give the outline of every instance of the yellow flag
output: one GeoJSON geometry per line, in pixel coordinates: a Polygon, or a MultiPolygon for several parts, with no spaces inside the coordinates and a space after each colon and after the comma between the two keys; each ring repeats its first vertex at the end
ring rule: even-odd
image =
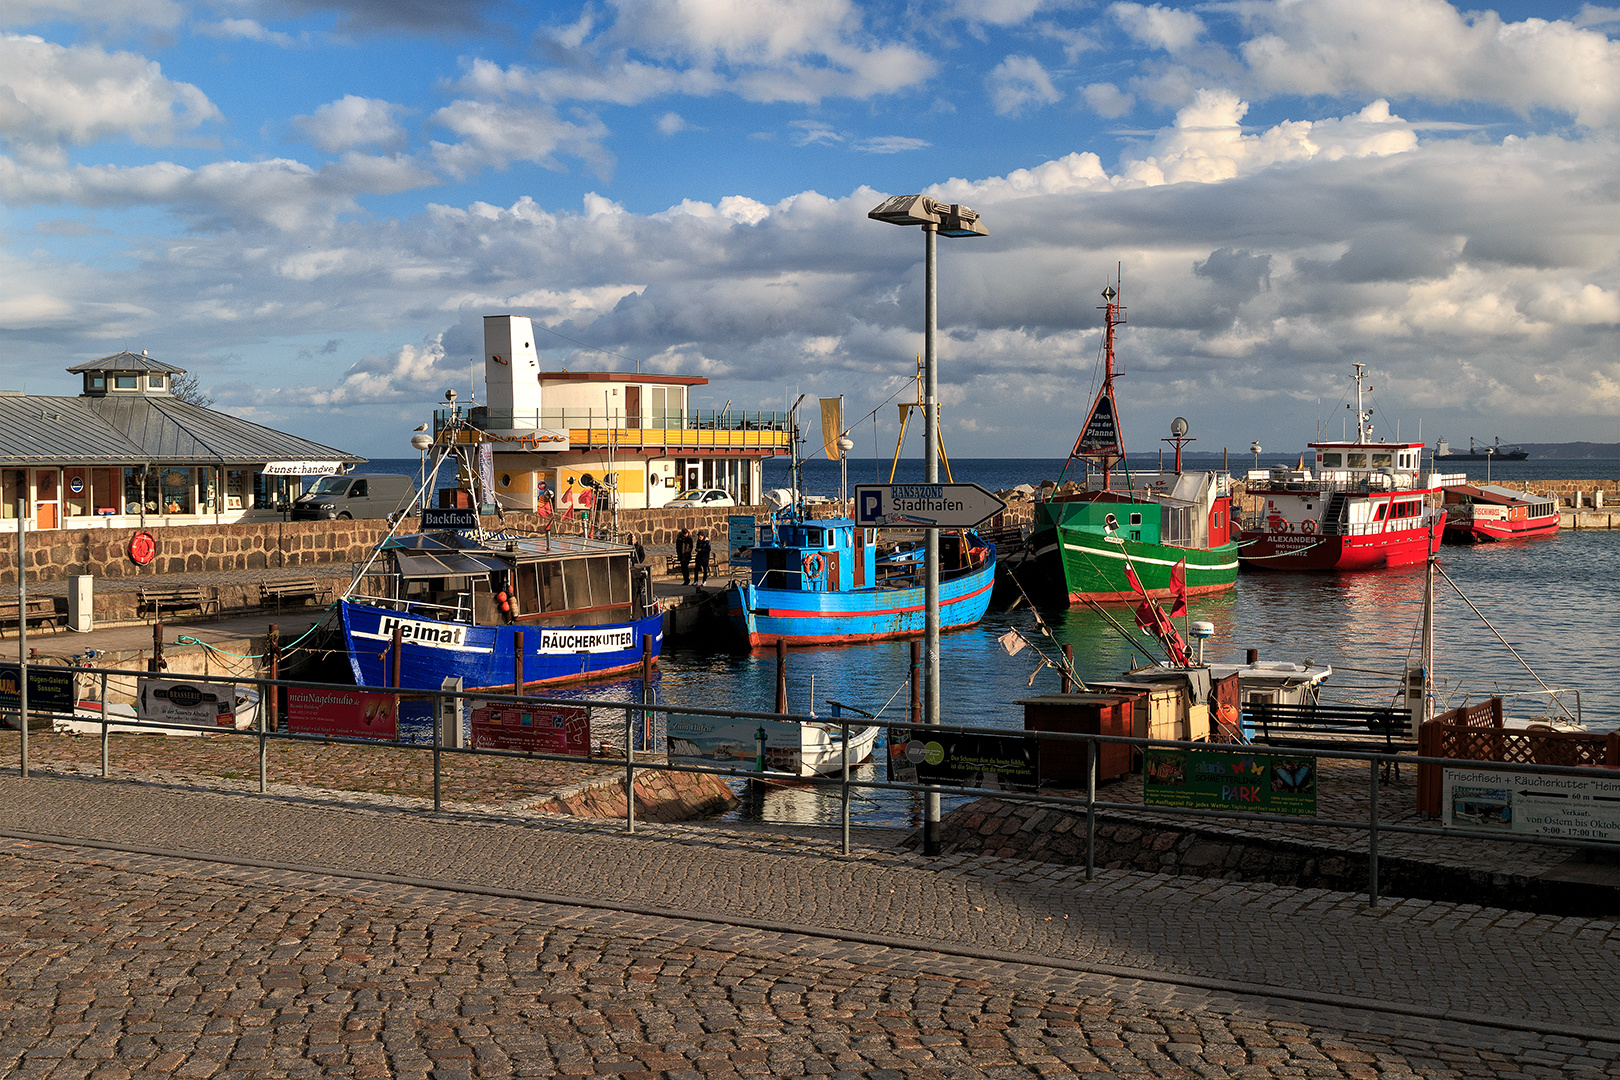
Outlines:
{"type": "Polygon", "coordinates": [[[820,398],[821,426],[824,448],[827,460],[832,461],[841,460],[837,442],[843,430],[842,411],[843,397],[834,398],[820,398]]]}

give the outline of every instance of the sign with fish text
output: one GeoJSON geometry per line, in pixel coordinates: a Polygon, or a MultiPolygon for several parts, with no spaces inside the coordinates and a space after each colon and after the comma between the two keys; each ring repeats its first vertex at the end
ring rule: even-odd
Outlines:
{"type": "Polygon", "coordinates": [[[1620,780],[1592,777],[1445,768],[1443,772],[1442,821],[1445,826],[1460,829],[1607,842],[1620,842],[1620,780]]]}
{"type": "Polygon", "coordinates": [[[1144,751],[1144,802],[1149,805],[1314,816],[1317,812],[1317,772],[1314,758],[1238,751],[1169,750],[1149,749],[1144,751]]]}

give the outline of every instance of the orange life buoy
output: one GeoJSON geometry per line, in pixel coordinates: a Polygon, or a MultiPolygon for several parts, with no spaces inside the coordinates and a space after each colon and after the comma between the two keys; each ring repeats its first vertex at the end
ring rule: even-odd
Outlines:
{"type": "Polygon", "coordinates": [[[1311,534],[1314,533],[1316,528],[1314,520],[1306,519],[1301,525],[1301,531],[1307,534],[1311,534]]]}
{"type": "Polygon", "coordinates": [[[135,534],[130,543],[129,552],[131,560],[140,565],[145,565],[151,562],[155,556],[156,550],[155,539],[151,533],[143,531],[135,534]]]}
{"type": "Polygon", "coordinates": [[[811,552],[804,557],[802,566],[804,574],[807,580],[814,581],[820,580],[825,570],[825,558],[820,552],[811,552]]]}

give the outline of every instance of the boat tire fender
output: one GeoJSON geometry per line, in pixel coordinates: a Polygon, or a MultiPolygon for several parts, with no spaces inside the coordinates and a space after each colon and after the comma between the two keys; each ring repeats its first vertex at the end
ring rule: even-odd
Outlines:
{"type": "Polygon", "coordinates": [[[1300,526],[1302,533],[1311,534],[1315,532],[1315,522],[1310,519],[1306,519],[1300,526]]]}
{"type": "Polygon", "coordinates": [[[825,558],[820,552],[812,552],[803,557],[803,571],[806,578],[811,581],[820,581],[825,571],[825,558]]]}

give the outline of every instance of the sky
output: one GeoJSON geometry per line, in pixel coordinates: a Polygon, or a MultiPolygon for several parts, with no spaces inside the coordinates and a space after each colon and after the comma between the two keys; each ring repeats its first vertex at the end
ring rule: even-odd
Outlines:
{"type": "Polygon", "coordinates": [[[530,4],[475,0],[2,0],[0,21],[0,389],[76,395],[68,366],[130,348],[189,370],[219,409],[370,457],[410,457],[409,437],[451,387],[482,400],[482,316],[510,312],[535,320],[544,369],[646,371],[708,377],[691,402],[699,409],[784,409],[796,395],[844,396],[859,456],[890,451],[923,338],[923,236],[865,216],[889,195],[923,193],[979,211],[990,235],[939,241],[939,377],[947,452],[958,457],[1063,457],[1073,443],[1097,385],[1103,288],[1119,277],[1128,320],[1118,333],[1118,396],[1127,447],[1151,452],[1179,414],[1189,421],[1196,449],[1289,452],[1345,430],[1353,363],[1369,369],[1376,437],[1620,442],[1620,8],[1549,1],[1463,9],[1439,0],[1242,0],[1189,4],[1047,0],[596,0],[530,4]]]}

